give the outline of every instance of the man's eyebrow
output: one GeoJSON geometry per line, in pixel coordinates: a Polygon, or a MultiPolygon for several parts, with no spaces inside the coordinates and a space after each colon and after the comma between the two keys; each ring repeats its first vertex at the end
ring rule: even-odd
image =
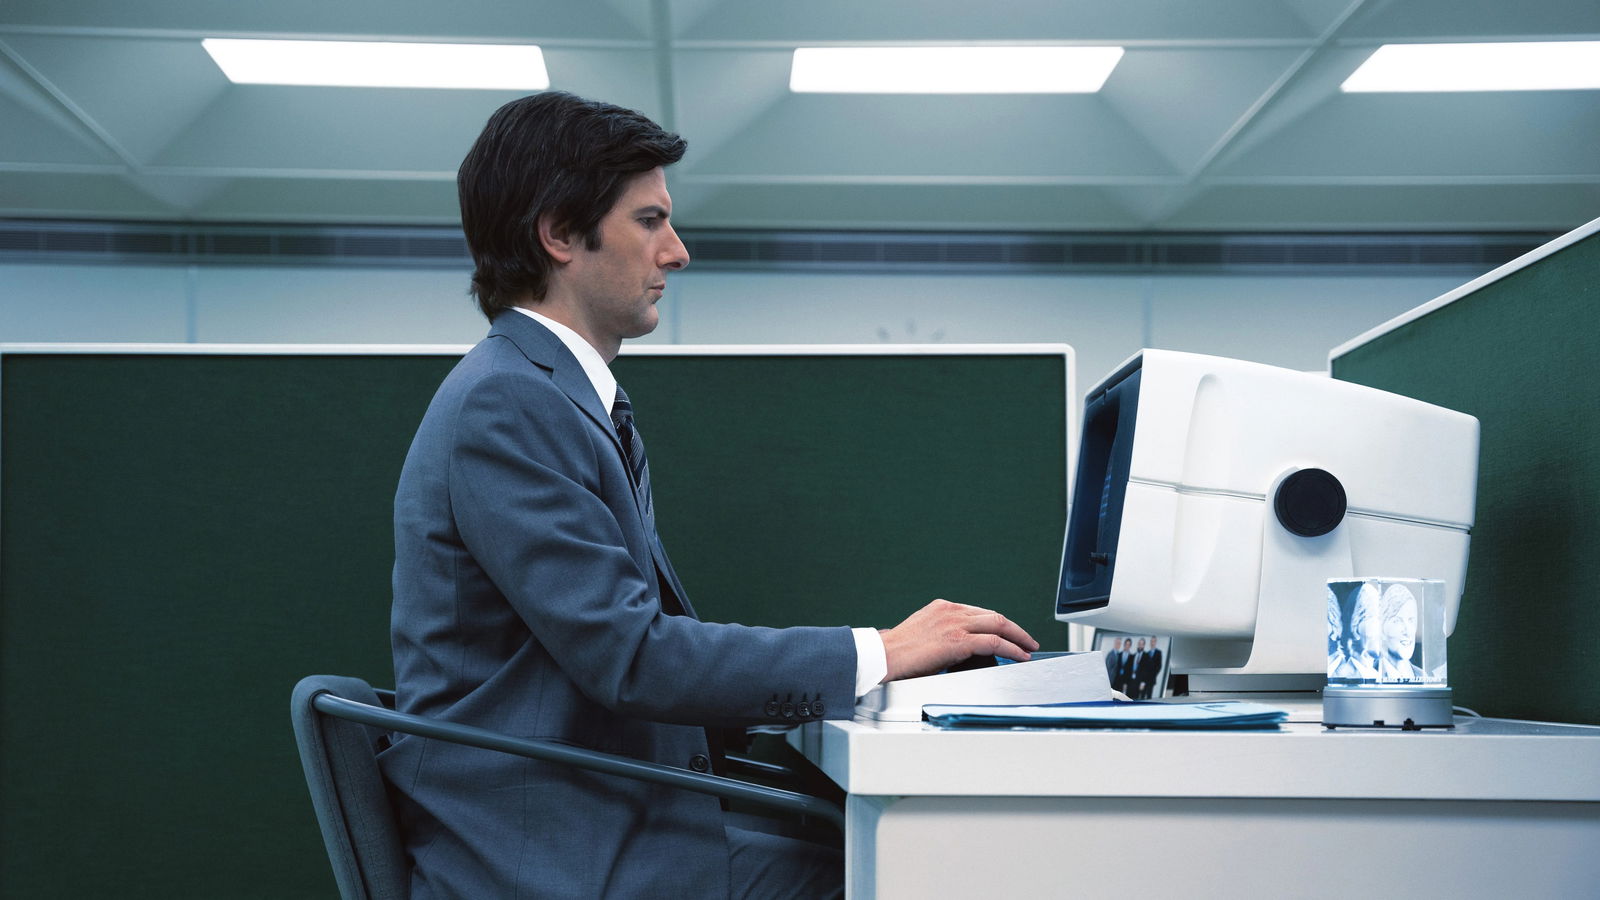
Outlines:
{"type": "Polygon", "coordinates": [[[661,218],[670,218],[670,213],[666,208],[657,204],[652,204],[638,208],[635,212],[635,217],[650,216],[657,216],[661,218]]]}

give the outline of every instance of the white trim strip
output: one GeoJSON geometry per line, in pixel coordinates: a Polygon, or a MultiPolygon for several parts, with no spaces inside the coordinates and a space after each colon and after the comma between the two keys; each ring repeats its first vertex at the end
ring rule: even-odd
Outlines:
{"type": "Polygon", "coordinates": [[[1557,252],[1600,231],[1599,217],[1445,294],[1406,312],[1330,350],[1328,358],[1330,372],[1335,359],[1405,325],[1557,252]]]}
{"type": "Polygon", "coordinates": [[[0,343],[0,354],[171,354],[206,355],[463,355],[471,348],[471,344],[293,344],[166,343],[0,343]]]}
{"type": "MultiPolygon", "coordinates": [[[[1212,497],[1258,503],[1266,503],[1268,499],[1265,494],[1227,489],[1175,484],[1171,482],[1129,476],[1128,483],[1165,490],[1169,490],[1181,495],[1212,497]]],[[[1360,507],[1348,506],[1345,513],[1349,517],[1428,527],[1470,534],[1471,525],[1423,517],[1403,516],[1360,507]]]]}
{"type": "Polygon", "coordinates": [[[623,345],[620,355],[810,355],[888,356],[901,355],[1065,355],[1070,359],[1074,352],[1070,345],[1045,343],[1019,343],[1015,344],[729,344],[721,345],[655,344],[623,345]]]}
{"type": "MultiPolygon", "coordinates": [[[[473,344],[338,344],[178,343],[23,343],[0,343],[0,353],[58,353],[250,355],[463,355],[473,344]]],[[[1046,355],[1073,355],[1073,348],[1067,344],[1039,343],[1004,344],[660,344],[624,345],[622,355],[1046,355]]]]}

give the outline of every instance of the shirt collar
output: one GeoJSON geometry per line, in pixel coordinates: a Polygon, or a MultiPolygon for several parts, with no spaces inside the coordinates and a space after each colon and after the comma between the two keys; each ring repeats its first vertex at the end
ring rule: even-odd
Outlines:
{"type": "Polygon", "coordinates": [[[604,408],[609,415],[614,404],[617,388],[617,381],[596,349],[570,327],[532,310],[518,306],[510,307],[532,318],[550,330],[569,350],[577,360],[599,396],[604,408]]]}

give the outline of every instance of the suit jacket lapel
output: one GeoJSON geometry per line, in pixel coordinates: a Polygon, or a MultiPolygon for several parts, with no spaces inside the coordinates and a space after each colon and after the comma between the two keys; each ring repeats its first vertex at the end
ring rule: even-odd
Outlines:
{"type": "Polygon", "coordinates": [[[518,312],[508,310],[495,317],[489,335],[500,335],[509,338],[531,362],[550,371],[553,382],[607,435],[620,454],[622,449],[613,424],[592,383],[577,360],[558,337],[536,321],[518,312]]]}
{"type": "MultiPolygon", "coordinates": [[[[552,380],[609,438],[626,467],[626,458],[614,425],[587,374],[568,348],[551,331],[532,319],[518,312],[506,310],[494,319],[489,335],[500,335],[510,339],[531,362],[551,372],[552,380]]],[[[659,579],[664,580],[687,616],[697,617],[654,529],[649,529],[648,541],[659,579]]],[[[633,495],[640,518],[644,521],[643,502],[634,484],[633,495]]]]}

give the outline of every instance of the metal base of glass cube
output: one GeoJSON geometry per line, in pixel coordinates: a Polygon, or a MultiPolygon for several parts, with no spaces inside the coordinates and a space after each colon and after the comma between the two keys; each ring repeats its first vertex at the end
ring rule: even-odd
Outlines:
{"type": "Polygon", "coordinates": [[[1405,730],[1418,730],[1431,727],[1453,727],[1452,692],[1448,685],[1377,685],[1339,686],[1331,684],[1324,689],[1322,723],[1328,727],[1394,728],[1405,730]]]}

